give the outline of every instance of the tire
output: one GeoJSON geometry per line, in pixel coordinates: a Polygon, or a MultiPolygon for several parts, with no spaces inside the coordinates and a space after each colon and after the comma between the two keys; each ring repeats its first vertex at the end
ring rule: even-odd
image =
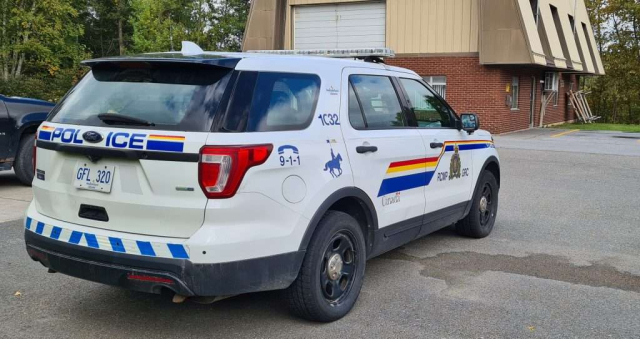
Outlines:
{"type": "Polygon", "coordinates": [[[457,223],[455,229],[458,234],[469,237],[476,238],[484,238],[490,234],[494,226],[497,214],[498,204],[499,187],[496,179],[492,172],[488,171],[484,171],[481,176],[478,183],[477,188],[472,201],[472,205],[468,215],[457,223]],[[485,198],[486,205],[483,209],[483,197],[485,198]]]}
{"type": "Polygon", "coordinates": [[[34,175],[33,160],[33,147],[35,140],[35,134],[28,134],[23,136],[20,142],[19,148],[17,152],[13,167],[16,175],[19,181],[24,185],[31,186],[33,179],[34,175]]]}
{"type": "Polygon", "coordinates": [[[286,295],[290,311],[295,315],[308,320],[320,322],[329,322],[337,320],[346,315],[353,307],[359,295],[365,273],[366,259],[365,240],[359,224],[353,217],[345,213],[337,211],[328,211],[320,221],[311,240],[297,278],[286,291],[286,295]]]}

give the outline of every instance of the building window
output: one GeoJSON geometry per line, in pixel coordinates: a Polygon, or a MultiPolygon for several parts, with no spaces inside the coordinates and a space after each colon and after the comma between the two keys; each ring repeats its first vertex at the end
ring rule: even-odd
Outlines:
{"type": "Polygon", "coordinates": [[[519,94],[519,78],[517,77],[512,77],[512,83],[511,85],[512,89],[511,109],[513,110],[517,110],[518,108],[519,94]]]}
{"type": "Polygon", "coordinates": [[[447,80],[446,76],[424,76],[423,78],[425,82],[427,82],[432,88],[435,92],[439,94],[442,98],[446,99],[446,94],[447,80]]]}
{"type": "Polygon", "coordinates": [[[415,115],[419,127],[430,128],[455,127],[452,123],[451,114],[447,106],[439,99],[434,94],[434,93],[421,83],[413,79],[400,78],[400,81],[409,98],[409,103],[415,115]]]}
{"type": "Polygon", "coordinates": [[[553,105],[556,106],[558,105],[558,99],[559,93],[558,89],[559,85],[559,73],[555,72],[545,72],[545,75],[544,90],[548,92],[552,92],[548,95],[554,95],[553,101],[553,105]]]}
{"type": "Polygon", "coordinates": [[[546,91],[553,91],[557,92],[558,90],[558,73],[556,72],[546,72],[545,74],[544,89],[546,91]]]}
{"type": "Polygon", "coordinates": [[[536,25],[538,24],[539,18],[539,5],[538,0],[530,0],[530,3],[536,25]]]}

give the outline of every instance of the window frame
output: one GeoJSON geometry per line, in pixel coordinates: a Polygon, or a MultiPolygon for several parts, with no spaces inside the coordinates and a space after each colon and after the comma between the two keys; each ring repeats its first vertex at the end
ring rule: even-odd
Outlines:
{"type": "MultiPolygon", "coordinates": [[[[348,86],[352,86],[365,126],[364,128],[356,128],[351,122],[348,112],[349,103],[347,102],[347,116],[349,121],[349,125],[355,130],[361,131],[380,130],[389,130],[412,129],[415,127],[410,125],[413,123],[408,114],[407,108],[404,99],[404,91],[399,85],[395,76],[389,75],[358,73],[353,73],[348,75],[348,86]],[[364,111],[361,100],[356,87],[353,83],[351,79],[352,76],[366,76],[385,77],[389,79],[392,85],[402,112],[403,117],[407,126],[394,127],[374,128],[368,127],[368,123],[364,111]]],[[[347,91],[347,100],[349,99],[348,89],[347,91]]]]}
{"type": "Polygon", "coordinates": [[[559,79],[559,73],[557,72],[545,72],[545,76],[544,89],[546,91],[552,91],[556,92],[558,91],[559,83],[558,85],[559,79]],[[552,81],[551,88],[548,87],[547,76],[548,74],[552,74],[552,81]]]}
{"type": "Polygon", "coordinates": [[[444,96],[440,95],[445,101],[446,99],[446,95],[448,83],[447,85],[447,76],[445,75],[424,75],[426,76],[421,76],[422,80],[429,85],[433,92],[440,94],[433,86],[444,86],[444,96]],[[435,84],[433,80],[433,79],[437,77],[441,77],[445,79],[444,83],[439,83],[435,84]],[[430,81],[426,81],[426,77],[430,79],[430,81]]]}
{"type": "Polygon", "coordinates": [[[403,104],[406,106],[407,112],[411,117],[411,121],[416,125],[412,128],[429,129],[454,129],[458,130],[457,125],[458,125],[459,117],[453,109],[436,91],[432,89],[430,85],[421,78],[417,79],[408,77],[397,77],[398,84],[402,90],[403,98],[403,104]],[[420,127],[417,121],[417,117],[411,104],[410,103],[409,97],[406,91],[400,82],[401,79],[412,80],[417,82],[423,85],[428,91],[432,93],[437,100],[444,106],[449,110],[450,121],[452,122],[453,127],[420,127]]]}

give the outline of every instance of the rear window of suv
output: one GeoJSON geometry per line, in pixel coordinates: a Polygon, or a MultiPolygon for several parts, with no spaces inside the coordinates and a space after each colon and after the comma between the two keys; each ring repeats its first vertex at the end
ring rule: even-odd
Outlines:
{"type": "Polygon", "coordinates": [[[189,131],[209,131],[220,102],[231,75],[232,69],[204,65],[167,63],[128,62],[95,66],[62,101],[51,114],[50,122],[92,126],[110,126],[189,131]],[[134,119],[134,121],[111,121],[98,117],[105,114],[122,116],[134,119]],[[147,127],[136,123],[135,119],[149,123],[147,127]]]}
{"type": "Polygon", "coordinates": [[[222,125],[222,130],[230,132],[254,132],[300,130],[306,128],[310,123],[313,117],[318,98],[320,86],[320,78],[316,75],[310,74],[264,72],[243,71],[239,76],[226,116],[222,125]]]}

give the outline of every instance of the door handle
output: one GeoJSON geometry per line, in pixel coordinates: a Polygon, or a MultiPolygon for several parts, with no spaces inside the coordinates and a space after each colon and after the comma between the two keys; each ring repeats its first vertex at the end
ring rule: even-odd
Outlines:
{"type": "Polygon", "coordinates": [[[356,149],[357,153],[363,154],[365,153],[374,152],[375,152],[379,149],[375,146],[357,146],[356,149]]]}
{"type": "Polygon", "coordinates": [[[431,141],[430,146],[432,149],[438,148],[442,148],[444,145],[443,143],[439,142],[432,142],[431,141]]]}

